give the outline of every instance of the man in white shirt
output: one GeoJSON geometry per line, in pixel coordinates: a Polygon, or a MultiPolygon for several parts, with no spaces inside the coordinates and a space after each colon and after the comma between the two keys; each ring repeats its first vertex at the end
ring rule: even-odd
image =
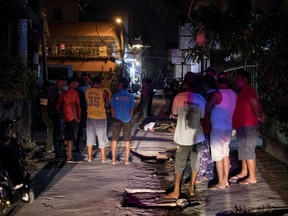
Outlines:
{"type": "Polygon", "coordinates": [[[184,80],[186,87],[186,91],[178,94],[175,98],[173,103],[172,112],[175,117],[177,117],[177,124],[174,136],[174,140],[177,144],[177,149],[175,158],[175,162],[174,191],[164,196],[167,198],[176,199],[180,196],[181,190],[181,182],[184,170],[186,166],[187,161],[190,155],[190,164],[192,172],[191,175],[191,181],[189,189],[189,193],[192,197],[195,193],[195,185],[199,167],[200,161],[200,155],[202,143],[205,139],[203,131],[201,126],[200,119],[204,117],[205,111],[206,100],[200,94],[194,93],[194,91],[197,79],[197,75],[191,72],[187,72],[185,76],[184,80]]]}

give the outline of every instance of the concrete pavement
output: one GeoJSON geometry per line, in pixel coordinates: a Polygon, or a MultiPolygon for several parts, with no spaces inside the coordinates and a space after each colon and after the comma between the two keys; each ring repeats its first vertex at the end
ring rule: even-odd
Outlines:
{"type": "MultiPolygon", "coordinates": [[[[98,153],[93,163],[84,162],[77,164],[67,164],[64,160],[53,159],[51,154],[47,156],[47,160],[34,176],[34,184],[36,192],[36,200],[30,205],[18,206],[12,215],[80,215],[201,215],[288,215],[288,166],[262,150],[260,142],[257,151],[257,184],[247,185],[232,184],[229,188],[223,190],[209,191],[206,187],[213,182],[204,182],[198,185],[196,196],[189,199],[189,205],[184,208],[171,207],[167,206],[157,208],[152,204],[158,202],[164,191],[173,185],[175,144],[173,142],[173,134],[156,132],[149,132],[137,129],[142,122],[168,118],[165,114],[165,100],[155,99],[153,105],[154,118],[144,119],[136,114],[133,120],[133,137],[131,158],[132,164],[128,166],[123,165],[124,142],[119,142],[118,151],[120,162],[115,166],[108,164],[101,164],[98,153]],[[132,193],[133,190],[143,191],[140,193],[132,193]],[[129,192],[133,200],[128,199],[129,192]]],[[[237,144],[235,140],[231,145],[231,173],[236,173],[239,169],[239,163],[237,159],[237,144]]],[[[187,192],[189,183],[184,180],[182,189],[183,195],[187,192]]],[[[183,180],[189,179],[190,170],[186,169],[183,180]]],[[[78,157],[85,159],[85,151],[78,157]]],[[[39,136],[38,141],[44,140],[39,136]]]]}

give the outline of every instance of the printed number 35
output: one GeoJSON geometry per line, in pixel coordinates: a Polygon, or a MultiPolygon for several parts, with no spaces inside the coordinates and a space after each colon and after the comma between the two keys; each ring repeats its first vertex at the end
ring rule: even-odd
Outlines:
{"type": "Polygon", "coordinates": [[[101,98],[97,97],[93,97],[91,96],[90,95],[89,100],[88,106],[93,106],[98,107],[99,105],[99,99],[101,98]]]}

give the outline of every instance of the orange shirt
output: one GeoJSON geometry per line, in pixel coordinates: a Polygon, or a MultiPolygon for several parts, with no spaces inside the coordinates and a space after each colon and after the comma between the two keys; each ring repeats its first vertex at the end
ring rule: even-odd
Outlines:
{"type": "Polygon", "coordinates": [[[67,89],[69,90],[62,92],[57,102],[56,109],[59,110],[60,108],[64,115],[64,121],[66,122],[74,120],[76,120],[77,116],[80,118],[81,114],[81,109],[80,104],[79,93],[75,90],[71,88],[67,89]]]}

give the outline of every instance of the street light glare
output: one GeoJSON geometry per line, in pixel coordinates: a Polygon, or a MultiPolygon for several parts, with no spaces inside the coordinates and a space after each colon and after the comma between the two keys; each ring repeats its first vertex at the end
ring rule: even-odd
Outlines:
{"type": "Polygon", "coordinates": [[[131,46],[134,48],[135,48],[139,49],[143,47],[143,45],[141,44],[136,44],[131,46]]]}
{"type": "Polygon", "coordinates": [[[116,18],[116,22],[119,24],[122,23],[122,19],[120,18],[116,18]]]}

